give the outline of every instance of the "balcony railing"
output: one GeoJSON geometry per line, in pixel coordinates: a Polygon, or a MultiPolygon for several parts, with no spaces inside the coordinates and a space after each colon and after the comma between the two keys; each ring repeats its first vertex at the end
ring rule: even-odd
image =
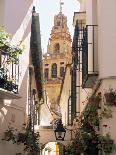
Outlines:
{"type": "Polygon", "coordinates": [[[83,33],[82,46],[82,86],[85,82],[86,80],[87,82],[88,74],[88,41],[87,36],[88,38],[87,33],[87,28],[85,28],[84,30],[83,28],[83,33]]]}
{"type": "Polygon", "coordinates": [[[98,76],[98,62],[97,62],[98,57],[97,53],[98,55],[97,44],[97,27],[98,29],[97,25],[87,25],[83,30],[83,36],[81,45],[82,49],[82,87],[85,88],[89,88],[93,87],[94,84],[98,76]]]}
{"type": "Polygon", "coordinates": [[[19,61],[18,57],[14,57],[16,58],[12,57],[12,56],[8,51],[7,47],[6,50],[0,47],[0,88],[4,89],[5,90],[10,91],[14,93],[18,93],[18,89],[19,73],[19,67],[18,62],[19,64],[18,59],[19,61]]]}

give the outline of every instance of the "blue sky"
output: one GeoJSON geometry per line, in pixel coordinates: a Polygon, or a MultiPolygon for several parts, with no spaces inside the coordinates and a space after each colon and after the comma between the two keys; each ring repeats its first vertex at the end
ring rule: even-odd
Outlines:
{"type": "MultiPolygon", "coordinates": [[[[34,0],[34,5],[36,8],[36,12],[40,13],[39,14],[40,20],[41,38],[42,46],[42,50],[45,54],[47,51],[47,47],[48,39],[49,39],[54,20],[54,15],[58,14],[60,9],[60,0],[34,0]]],[[[73,36],[74,30],[74,28],[72,24],[73,22],[73,18],[74,12],[79,11],[79,4],[77,0],[62,0],[63,3],[64,1],[64,5],[62,6],[63,10],[62,12],[66,15],[68,20],[68,24],[69,30],[71,34],[71,36],[73,36]]]]}

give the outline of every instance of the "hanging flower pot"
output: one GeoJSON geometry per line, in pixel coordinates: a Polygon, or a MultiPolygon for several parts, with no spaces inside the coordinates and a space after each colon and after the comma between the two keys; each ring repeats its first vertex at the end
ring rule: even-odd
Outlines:
{"type": "Polygon", "coordinates": [[[113,104],[116,100],[116,92],[111,89],[111,90],[108,91],[110,92],[107,92],[104,94],[106,102],[105,104],[110,106],[114,105],[113,104]]]}
{"type": "Polygon", "coordinates": [[[113,140],[108,140],[110,141],[104,142],[103,147],[103,151],[106,153],[111,153],[112,152],[113,144],[113,140]]]}
{"type": "Polygon", "coordinates": [[[18,133],[17,142],[18,144],[23,143],[26,141],[26,134],[24,133],[18,133]]]}
{"type": "Polygon", "coordinates": [[[4,133],[4,140],[9,141],[13,138],[13,134],[10,130],[5,132],[4,133]]]}
{"type": "Polygon", "coordinates": [[[109,134],[105,134],[107,135],[105,136],[100,135],[98,138],[99,140],[100,149],[104,151],[106,153],[111,153],[112,151],[112,147],[113,149],[114,142],[111,138],[109,134]]]}

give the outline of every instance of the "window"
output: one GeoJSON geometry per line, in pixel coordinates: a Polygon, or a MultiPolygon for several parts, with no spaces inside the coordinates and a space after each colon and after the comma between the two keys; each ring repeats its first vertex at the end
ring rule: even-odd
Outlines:
{"type": "Polygon", "coordinates": [[[46,68],[45,67],[44,74],[45,79],[48,79],[49,71],[49,70],[50,69],[46,68]]]}
{"type": "Polygon", "coordinates": [[[60,47],[59,43],[56,43],[54,46],[54,53],[59,53],[60,51],[60,47]]]}
{"type": "Polygon", "coordinates": [[[63,77],[64,75],[64,67],[60,67],[60,77],[63,77]]]}
{"type": "Polygon", "coordinates": [[[53,64],[52,65],[51,72],[51,76],[52,78],[56,78],[57,76],[57,64],[55,63],[53,64]]]}

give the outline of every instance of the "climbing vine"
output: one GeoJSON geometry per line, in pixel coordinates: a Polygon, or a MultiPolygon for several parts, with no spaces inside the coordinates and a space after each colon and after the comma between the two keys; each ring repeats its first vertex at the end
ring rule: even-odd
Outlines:
{"type": "MultiPolygon", "coordinates": [[[[75,137],[70,144],[66,147],[66,151],[71,155],[84,153],[85,154],[91,154],[98,155],[98,151],[101,150],[102,152],[111,154],[114,148],[115,151],[116,147],[114,143],[114,142],[109,133],[108,133],[105,135],[101,135],[99,130],[100,126],[100,123],[103,118],[110,119],[108,118],[112,118],[112,111],[111,107],[114,106],[115,106],[116,98],[116,93],[113,89],[109,89],[103,96],[100,91],[97,95],[92,95],[92,96],[88,98],[88,101],[86,106],[82,114],[78,120],[79,128],[76,133],[75,136],[75,137]],[[101,107],[102,100],[104,104],[101,107]]],[[[104,125],[104,127],[107,127],[107,125],[104,125]]]]}

